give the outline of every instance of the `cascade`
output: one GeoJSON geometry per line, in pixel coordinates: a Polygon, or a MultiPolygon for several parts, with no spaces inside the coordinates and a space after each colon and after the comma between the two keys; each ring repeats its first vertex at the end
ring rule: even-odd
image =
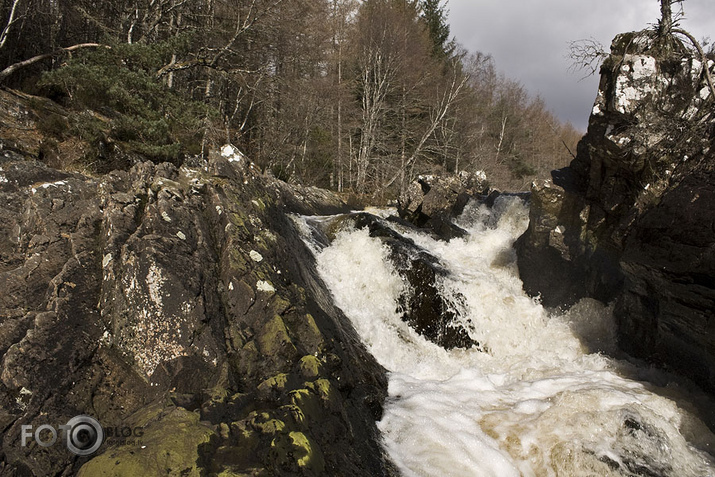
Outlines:
{"type": "Polygon", "coordinates": [[[364,228],[356,228],[345,220],[330,242],[320,232],[336,217],[294,217],[295,221],[316,259],[318,271],[341,309],[350,320],[368,349],[389,372],[389,398],[379,425],[386,449],[404,476],[639,476],[656,477],[715,476],[715,437],[698,417],[684,395],[688,393],[687,384],[675,384],[668,376],[618,356],[610,307],[586,298],[566,312],[549,311],[523,292],[512,244],[528,225],[528,207],[516,197],[502,197],[490,208],[472,201],[456,223],[470,234],[445,242],[386,219],[391,210],[370,211],[380,216],[383,224],[435,257],[447,273],[437,277],[436,287],[458,322],[480,346],[447,350],[424,338],[401,318],[400,299],[410,286],[397,271],[387,244],[364,228]],[[670,383],[665,388],[654,385],[657,380],[670,383]]]}

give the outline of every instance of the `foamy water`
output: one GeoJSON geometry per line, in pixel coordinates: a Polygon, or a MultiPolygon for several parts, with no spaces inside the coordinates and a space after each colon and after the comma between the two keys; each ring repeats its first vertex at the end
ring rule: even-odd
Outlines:
{"type": "MultiPolygon", "coordinates": [[[[450,273],[438,283],[441,294],[450,300],[471,337],[487,349],[487,353],[475,349],[447,351],[421,337],[401,320],[396,301],[406,286],[388,259],[389,249],[378,239],[369,237],[367,230],[343,229],[326,249],[313,245],[319,273],[371,352],[389,371],[389,399],[379,425],[387,451],[405,476],[674,476],[715,476],[713,463],[707,452],[715,438],[701,422],[672,401],[650,391],[646,384],[622,377],[624,369],[633,372],[633,366],[598,353],[615,350],[611,310],[595,301],[583,300],[564,315],[551,315],[536,301],[525,295],[518,277],[512,243],[528,226],[528,209],[517,199],[500,200],[492,211],[482,206],[470,206],[459,222],[470,234],[467,238],[443,242],[407,229],[397,230],[434,255],[450,273]]],[[[305,217],[301,225],[308,241],[308,224],[305,217]]]]}

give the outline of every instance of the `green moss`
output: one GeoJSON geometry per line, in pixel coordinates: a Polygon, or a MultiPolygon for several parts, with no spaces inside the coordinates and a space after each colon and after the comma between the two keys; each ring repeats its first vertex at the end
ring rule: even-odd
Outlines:
{"type": "Polygon", "coordinates": [[[260,393],[265,393],[269,392],[273,390],[280,392],[285,390],[288,380],[289,375],[285,373],[281,373],[277,375],[267,379],[257,386],[260,393]]]}
{"type": "Polygon", "coordinates": [[[229,252],[229,266],[231,270],[236,272],[241,275],[246,274],[249,270],[247,262],[240,248],[238,247],[232,247],[229,252]]]}
{"type": "Polygon", "coordinates": [[[261,211],[265,211],[266,207],[265,203],[259,198],[260,199],[256,199],[252,200],[252,204],[261,211]]]}
{"type": "Polygon", "coordinates": [[[284,431],[286,427],[285,423],[278,419],[273,418],[269,413],[265,412],[259,413],[254,412],[249,415],[249,422],[252,428],[263,434],[275,435],[276,433],[284,431]]]}
{"type": "Polygon", "coordinates": [[[290,355],[295,353],[295,348],[288,333],[286,326],[280,316],[276,315],[267,322],[261,330],[257,338],[258,345],[260,350],[263,355],[274,356],[281,355],[287,351],[290,355]]]}
{"type": "Polygon", "coordinates": [[[166,475],[201,476],[201,470],[198,465],[200,447],[210,443],[216,436],[213,430],[199,422],[199,415],[181,408],[176,408],[157,421],[151,423],[145,428],[140,446],[127,446],[109,449],[102,454],[94,458],[81,467],[78,474],[81,477],[114,476],[166,475]]]}
{"type": "Polygon", "coordinates": [[[315,381],[307,384],[307,388],[313,391],[322,399],[327,401],[333,398],[333,389],[331,384],[329,380],[325,379],[319,379],[315,381]]]}
{"type": "Polygon", "coordinates": [[[252,452],[260,443],[260,435],[252,429],[247,428],[247,423],[244,421],[235,421],[230,424],[230,428],[231,436],[235,439],[237,446],[246,449],[246,452],[252,452]]]}
{"type": "Polygon", "coordinates": [[[280,406],[279,410],[282,414],[284,422],[291,428],[304,429],[306,424],[305,416],[301,408],[295,405],[291,404],[291,405],[280,406]]]}
{"type": "Polygon", "coordinates": [[[278,464],[284,467],[292,466],[292,464],[297,464],[298,468],[306,470],[317,474],[322,473],[325,469],[325,463],[323,455],[318,445],[304,433],[295,431],[287,434],[282,434],[275,437],[271,443],[271,447],[275,458],[278,464]]]}
{"type": "Polygon", "coordinates": [[[275,314],[279,315],[283,315],[292,305],[288,300],[277,294],[273,298],[271,303],[271,307],[272,307],[275,314]]]}
{"type": "Polygon", "coordinates": [[[316,395],[306,388],[295,390],[290,392],[290,401],[292,405],[297,407],[302,413],[304,418],[309,422],[317,422],[322,416],[323,412],[319,400],[316,395]]]}
{"type": "Polygon", "coordinates": [[[313,317],[311,314],[300,315],[292,313],[288,313],[285,317],[286,322],[290,330],[291,335],[296,337],[298,342],[300,343],[305,351],[312,354],[319,353],[324,345],[324,338],[313,317]]]}
{"type": "Polygon", "coordinates": [[[303,377],[310,380],[317,378],[321,374],[322,366],[320,362],[315,356],[311,355],[307,355],[300,359],[300,371],[303,377]]]}

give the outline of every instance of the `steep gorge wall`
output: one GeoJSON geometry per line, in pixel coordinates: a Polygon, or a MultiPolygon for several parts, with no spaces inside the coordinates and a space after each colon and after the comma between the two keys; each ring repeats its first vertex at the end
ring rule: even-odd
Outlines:
{"type": "Polygon", "coordinates": [[[312,268],[312,258],[291,223],[288,213],[332,213],[347,208],[337,197],[318,189],[292,187],[258,173],[246,159],[229,147],[198,169],[146,162],[99,177],[55,170],[18,154],[19,145],[4,149],[0,161],[0,374],[0,425],[2,432],[0,473],[4,475],[195,475],[391,475],[393,471],[378,442],[376,425],[388,389],[385,372],[365,350],[348,321],[331,303],[328,293],[312,268]],[[50,447],[20,446],[22,424],[60,426],[79,413],[94,416],[103,426],[141,428],[141,443],[134,445],[108,440],[94,456],[77,458],[60,443],[50,447]]]}
{"type": "Polygon", "coordinates": [[[553,181],[534,184],[530,227],[517,243],[520,270],[527,292],[541,296],[547,306],[568,306],[585,295],[607,302],[614,302],[620,346],[629,353],[677,369],[707,388],[715,391],[715,192],[714,106],[703,68],[714,69],[712,60],[705,65],[674,37],[661,38],[653,31],[620,34],[613,42],[610,55],[601,67],[601,81],[586,135],[579,144],[577,157],[568,168],[552,172],[553,181]]]}

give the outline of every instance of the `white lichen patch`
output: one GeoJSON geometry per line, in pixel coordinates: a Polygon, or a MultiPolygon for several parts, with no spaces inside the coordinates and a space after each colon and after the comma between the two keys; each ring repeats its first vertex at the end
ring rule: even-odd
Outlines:
{"type": "Polygon", "coordinates": [[[616,79],[615,106],[616,110],[624,114],[632,112],[634,105],[650,94],[656,92],[656,86],[658,81],[665,82],[666,78],[658,78],[656,58],[646,55],[625,55],[622,66],[616,79]]]}
{"type": "Polygon", "coordinates": [[[105,268],[107,267],[112,260],[113,258],[111,253],[107,253],[109,254],[104,255],[102,262],[102,267],[105,268]]]}
{"type": "Polygon", "coordinates": [[[16,403],[23,411],[27,409],[27,405],[32,397],[33,393],[32,391],[24,387],[22,387],[19,392],[19,394],[16,398],[16,403]]]}
{"type": "Polygon", "coordinates": [[[133,353],[136,364],[149,378],[161,362],[168,361],[188,354],[186,347],[181,342],[181,334],[177,317],[165,316],[160,309],[152,309],[152,307],[145,307],[139,311],[139,320],[133,328],[135,337],[128,346],[133,353]]]}
{"type": "Polygon", "coordinates": [[[7,183],[9,182],[5,175],[0,174],[0,184],[3,183],[7,183]]]}
{"type": "Polygon", "coordinates": [[[262,235],[268,243],[269,242],[274,243],[278,240],[275,234],[268,230],[263,230],[262,235]]]}
{"type": "Polygon", "coordinates": [[[50,187],[59,187],[67,184],[66,181],[60,180],[61,181],[57,181],[50,183],[45,183],[35,186],[31,188],[32,193],[34,194],[36,193],[38,189],[43,188],[41,189],[46,189],[50,187]]]}
{"type": "Polygon", "coordinates": [[[150,298],[152,302],[157,308],[163,308],[162,290],[165,280],[160,269],[152,262],[146,277],[146,282],[150,298]]]}
{"type": "Polygon", "coordinates": [[[259,280],[256,285],[257,290],[269,293],[271,293],[275,292],[275,289],[271,283],[263,280],[259,280]]]}
{"type": "Polygon", "coordinates": [[[102,335],[100,339],[100,343],[103,345],[107,346],[111,344],[112,338],[112,337],[111,333],[107,330],[105,330],[102,335]]]}
{"type": "Polygon", "coordinates": [[[250,222],[254,227],[261,228],[263,224],[262,223],[261,219],[254,215],[249,215],[249,220],[250,222]]]}
{"type": "Polygon", "coordinates": [[[230,162],[240,162],[246,158],[235,146],[228,144],[221,147],[221,155],[226,158],[230,162]]]}
{"type": "Polygon", "coordinates": [[[250,258],[255,262],[260,262],[263,260],[263,256],[258,252],[254,250],[251,250],[249,254],[250,258]]]}

